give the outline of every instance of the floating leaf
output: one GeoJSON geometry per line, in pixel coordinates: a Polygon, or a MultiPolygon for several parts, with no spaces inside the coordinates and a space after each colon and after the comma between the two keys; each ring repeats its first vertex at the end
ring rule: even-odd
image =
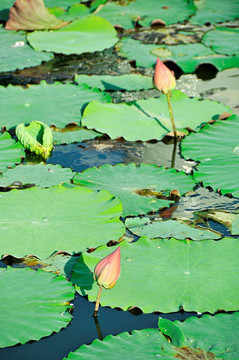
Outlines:
{"type": "MultiPolygon", "coordinates": [[[[133,306],[139,307],[145,312],[151,312],[158,311],[167,313],[177,311],[182,307],[186,311],[209,312],[213,313],[220,309],[231,311],[237,310],[239,306],[238,290],[239,252],[239,240],[232,238],[225,238],[219,241],[208,240],[202,241],[179,241],[175,239],[165,240],[150,240],[144,236],[132,244],[125,241],[120,243],[121,251],[121,275],[112,291],[105,291],[102,295],[100,303],[104,306],[119,307],[126,310],[133,306]]],[[[113,250],[103,246],[90,253],[83,253],[74,267],[71,280],[75,284],[79,293],[88,296],[89,301],[95,301],[98,289],[97,283],[93,283],[92,271],[97,262],[113,250]]]]}
{"type": "Polygon", "coordinates": [[[20,142],[17,142],[11,138],[11,135],[7,132],[6,132],[2,134],[0,132],[0,150],[1,154],[0,163],[0,172],[2,172],[6,171],[8,167],[14,167],[16,163],[20,163],[22,159],[25,155],[24,149],[20,142]]]}
{"type": "MultiPolygon", "coordinates": [[[[166,96],[163,95],[159,98],[149,98],[145,100],[139,100],[133,103],[111,104],[112,103],[104,104],[98,101],[90,102],[84,112],[82,120],[82,125],[96,130],[102,133],[106,133],[113,139],[118,137],[122,137],[126,140],[134,141],[139,140],[144,141],[154,139],[160,140],[168,133],[172,131],[172,127],[167,105],[166,96]]],[[[176,129],[184,129],[188,127],[194,130],[198,130],[202,124],[216,117],[218,118],[220,113],[227,111],[231,111],[229,107],[220,103],[209,100],[203,100],[199,98],[191,98],[178,90],[172,90],[172,104],[175,120],[176,129]]]]}
{"type": "Polygon", "coordinates": [[[25,126],[25,124],[19,124],[16,128],[16,134],[19,140],[26,149],[36,154],[41,156],[45,159],[49,157],[53,147],[53,139],[52,132],[49,126],[39,121],[32,121],[29,126],[25,126]]]}
{"type": "Polygon", "coordinates": [[[191,227],[186,223],[173,220],[162,221],[162,219],[157,221],[151,222],[149,218],[143,217],[145,218],[130,218],[126,219],[125,224],[128,229],[133,233],[139,236],[147,236],[150,238],[168,238],[173,237],[177,239],[182,240],[188,238],[195,240],[215,239],[219,239],[221,236],[207,229],[191,227]]]}
{"type": "Polygon", "coordinates": [[[57,277],[49,273],[45,273],[40,270],[36,271],[28,269],[16,269],[9,267],[5,269],[0,268],[0,284],[2,295],[0,301],[0,320],[3,325],[0,330],[0,347],[5,347],[12,346],[19,343],[23,344],[31,340],[38,340],[44,336],[48,336],[54,332],[59,332],[61,329],[66,327],[71,320],[71,316],[67,310],[71,307],[68,302],[74,299],[74,289],[70,284],[63,276],[57,277]]]}
{"type": "MultiPolygon", "coordinates": [[[[239,55],[239,51],[237,45],[239,41],[239,29],[237,28],[232,28],[218,27],[213,30],[207,32],[204,36],[202,42],[207,46],[211,47],[215,52],[228,55],[239,55]]],[[[239,5],[239,0],[238,2],[238,7],[239,5]]]]}
{"type": "Polygon", "coordinates": [[[10,10],[9,19],[6,24],[5,28],[8,30],[27,30],[58,29],[67,25],[69,23],[56,18],[54,15],[50,14],[45,5],[43,0],[16,0],[10,10]]]}
{"type": "Polygon", "coordinates": [[[15,182],[19,182],[24,185],[32,184],[39,187],[50,187],[55,185],[59,185],[69,181],[76,173],[71,170],[73,169],[67,168],[63,168],[59,165],[52,165],[50,164],[46,165],[42,163],[34,165],[24,165],[18,166],[14,169],[10,169],[3,174],[0,178],[0,187],[6,187],[11,185],[15,182]]]}
{"type": "Polygon", "coordinates": [[[180,3],[176,0],[171,0],[169,5],[168,1],[162,0],[139,0],[135,1],[130,1],[127,5],[122,6],[111,2],[109,2],[98,12],[99,16],[103,17],[109,21],[114,25],[120,25],[126,29],[133,28],[136,21],[145,26],[150,26],[151,22],[159,17],[161,19],[167,24],[171,24],[185,20],[195,12],[196,8],[192,0],[188,1],[184,0],[180,1],[180,3]]]}
{"type": "Polygon", "coordinates": [[[47,61],[51,60],[54,56],[52,53],[36,52],[28,45],[25,33],[21,31],[17,32],[13,31],[8,31],[0,27],[0,45],[1,49],[0,60],[0,72],[11,71],[17,69],[21,69],[41,64],[42,61],[47,61]]]}
{"type": "Polygon", "coordinates": [[[220,223],[228,227],[231,232],[232,235],[239,235],[239,214],[226,212],[227,211],[214,210],[210,210],[208,211],[199,211],[198,210],[197,215],[201,216],[205,219],[211,219],[220,223]]]}
{"type": "MultiPolygon", "coordinates": [[[[76,2],[76,0],[57,0],[57,6],[61,8],[66,9],[70,6],[74,5],[76,2]]],[[[44,0],[45,5],[48,7],[52,7],[56,6],[56,0],[44,0]]]]}
{"type": "Polygon", "coordinates": [[[197,24],[201,25],[205,24],[209,22],[213,24],[221,22],[234,20],[238,17],[238,13],[239,1],[237,0],[227,0],[227,2],[219,1],[218,0],[215,4],[215,0],[205,0],[201,1],[195,1],[195,4],[198,8],[195,14],[190,19],[191,24],[197,24]]]}
{"type": "Polygon", "coordinates": [[[76,86],[72,84],[63,84],[56,82],[53,84],[47,84],[44,80],[38,85],[30,85],[27,89],[25,88],[10,85],[7,87],[0,86],[0,96],[3,100],[1,106],[1,125],[10,128],[17,125],[22,122],[26,123],[30,123],[33,119],[37,121],[42,121],[49,126],[53,124],[60,128],[64,128],[67,124],[72,123],[80,124],[81,112],[88,102],[92,100],[110,101],[111,97],[97,90],[90,89],[87,85],[83,85],[76,86]]]}
{"type": "Polygon", "coordinates": [[[91,87],[96,87],[102,90],[117,90],[119,91],[124,90],[131,91],[136,90],[149,89],[153,87],[152,80],[152,76],[144,76],[140,74],[126,74],[122,75],[115,76],[105,75],[75,75],[75,81],[79,83],[84,83],[91,87]]]}
{"type": "Polygon", "coordinates": [[[73,131],[67,131],[67,129],[60,129],[63,131],[59,131],[59,129],[55,130],[53,128],[53,143],[56,144],[68,144],[76,142],[81,142],[85,140],[88,140],[93,139],[102,134],[100,134],[92,130],[90,130],[79,128],[80,129],[76,129],[73,131]]]}
{"type": "Polygon", "coordinates": [[[161,358],[167,360],[183,359],[188,360],[199,359],[203,360],[224,359],[237,360],[239,356],[238,342],[239,330],[239,312],[231,314],[219,314],[214,316],[206,315],[201,318],[191,317],[182,322],[176,321],[172,322],[166,319],[159,319],[159,327],[161,332],[156,329],[151,329],[135,330],[130,333],[124,332],[115,336],[109,335],[101,341],[97,339],[90,345],[84,345],[72,353],[68,355],[67,359],[72,360],[88,359],[95,360],[102,358],[106,360],[112,360],[112,352],[114,355],[114,360],[122,360],[122,348],[125,357],[134,360],[161,358]],[[165,326],[169,331],[171,342],[161,334],[165,332],[165,326]]]}
{"type": "Polygon", "coordinates": [[[238,182],[239,174],[239,143],[238,139],[239,123],[239,116],[234,115],[225,121],[218,121],[211,125],[208,124],[196,134],[191,134],[181,142],[182,155],[186,158],[190,158],[201,162],[198,166],[198,171],[195,171],[193,176],[198,181],[202,181],[205,186],[210,186],[216,190],[220,189],[222,194],[232,193],[234,196],[239,197],[239,186],[238,182]]]}
{"type": "Polygon", "coordinates": [[[157,60],[156,56],[160,57],[162,61],[169,60],[175,62],[182,70],[183,72],[187,73],[194,72],[199,64],[212,64],[219,70],[238,66],[239,56],[228,56],[215,53],[213,50],[202,44],[197,43],[193,44],[184,44],[168,46],[164,45],[157,46],[154,44],[146,44],[130,38],[123,38],[117,45],[120,55],[136,61],[137,66],[150,67],[154,66],[157,60]]]}
{"type": "Polygon", "coordinates": [[[90,13],[90,8],[85,5],[81,4],[74,4],[66,11],[62,10],[64,9],[54,8],[50,9],[50,13],[53,14],[59,18],[64,20],[67,21],[72,21],[77,18],[82,18],[89,15],[90,13]]]}
{"type": "Polygon", "coordinates": [[[182,194],[192,190],[195,184],[190,175],[186,175],[182,172],[178,172],[174,169],[167,169],[155,165],[141,164],[139,167],[132,163],[127,165],[121,164],[114,166],[108,165],[104,165],[99,168],[94,167],[86,170],[76,175],[72,181],[76,184],[86,186],[94,190],[105,189],[109,190],[110,192],[121,199],[123,206],[123,216],[132,215],[145,214],[151,211],[156,211],[160,208],[169,205],[169,201],[161,199],[164,196],[169,196],[170,191],[176,187],[180,192],[182,194]]]}
{"type": "Polygon", "coordinates": [[[45,51],[52,51],[56,53],[71,54],[80,54],[86,52],[102,51],[106,48],[112,47],[117,41],[117,33],[113,26],[108,21],[97,16],[88,16],[81,19],[77,19],[67,26],[61,29],[47,32],[45,31],[35,31],[28,34],[27,38],[33,48],[38,51],[44,50],[45,51]]]}
{"type": "Polygon", "coordinates": [[[0,220],[1,218],[0,239],[1,255],[10,254],[16,257],[23,257],[30,254],[43,258],[49,256],[60,249],[69,253],[78,252],[90,247],[96,247],[113,239],[117,241],[124,233],[124,225],[119,219],[122,209],[121,200],[113,198],[109,191],[103,190],[97,193],[89,189],[80,187],[68,188],[61,186],[55,186],[48,189],[32,188],[24,190],[12,190],[1,195],[0,220]]]}

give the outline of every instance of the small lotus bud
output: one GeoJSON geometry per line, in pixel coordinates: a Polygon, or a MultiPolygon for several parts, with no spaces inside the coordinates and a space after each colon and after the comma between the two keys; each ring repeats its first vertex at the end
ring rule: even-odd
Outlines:
{"type": "Polygon", "coordinates": [[[120,247],[118,247],[115,251],[104,258],[95,266],[94,273],[95,280],[97,281],[98,285],[102,286],[107,289],[111,289],[115,286],[116,282],[120,275],[120,247]]]}
{"type": "Polygon", "coordinates": [[[174,75],[172,71],[158,58],[157,59],[153,79],[154,84],[156,88],[166,94],[169,92],[167,91],[174,89],[176,86],[176,80],[174,75]]]}

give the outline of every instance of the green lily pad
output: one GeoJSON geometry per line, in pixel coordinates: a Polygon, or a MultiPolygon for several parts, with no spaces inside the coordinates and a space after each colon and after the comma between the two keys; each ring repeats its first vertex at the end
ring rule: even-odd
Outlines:
{"type": "MultiPolygon", "coordinates": [[[[207,46],[211,47],[215,52],[228,55],[239,55],[239,52],[237,44],[239,43],[239,29],[237,28],[232,28],[218,27],[213,30],[207,32],[204,36],[202,42],[207,46]]],[[[239,8],[239,0],[238,2],[238,10],[239,8]]]]}
{"type": "Polygon", "coordinates": [[[61,186],[55,186],[48,189],[32,188],[24,190],[12,190],[1,195],[1,199],[0,218],[1,218],[0,239],[1,255],[8,254],[21,258],[26,255],[31,254],[41,258],[45,258],[57,251],[62,250],[69,253],[78,252],[90,247],[96,247],[113,239],[117,241],[124,233],[124,224],[119,220],[122,210],[122,206],[120,200],[113,197],[108,191],[104,190],[97,193],[89,189],[81,187],[68,188],[61,186]]]}
{"type": "Polygon", "coordinates": [[[219,188],[222,194],[232,193],[233,196],[239,197],[239,186],[238,182],[239,174],[239,142],[238,138],[239,124],[239,116],[234,115],[225,121],[218,121],[211,125],[208,124],[196,134],[191,134],[181,142],[182,155],[186,158],[190,158],[199,161],[198,170],[194,172],[194,177],[198,182],[202,181],[205,186],[210,186],[217,191],[219,188]]]}
{"type": "Polygon", "coordinates": [[[152,67],[156,64],[156,55],[162,59],[160,60],[170,60],[174,62],[186,73],[194,72],[199,64],[212,64],[219,70],[238,66],[239,56],[228,56],[216,53],[211,49],[204,45],[199,43],[191,44],[174,45],[170,46],[163,45],[157,46],[154,44],[144,44],[136,40],[129,38],[123,38],[117,45],[120,55],[136,62],[137,66],[152,67]]]}
{"type": "MultiPolygon", "coordinates": [[[[76,0],[57,0],[57,6],[61,8],[66,9],[71,6],[75,4],[76,2],[76,0]]],[[[55,7],[56,5],[56,0],[44,0],[45,5],[48,7],[55,7]]]]}
{"type": "Polygon", "coordinates": [[[106,75],[76,75],[74,80],[78,83],[84,83],[91,87],[96,87],[102,90],[125,90],[129,91],[145,89],[149,89],[153,87],[152,78],[151,76],[144,76],[140,74],[125,74],[123,75],[114,76],[106,75]]]}
{"type": "Polygon", "coordinates": [[[171,0],[169,5],[168,1],[162,0],[139,0],[135,1],[131,1],[126,5],[122,6],[111,2],[108,3],[97,13],[102,17],[108,20],[114,25],[120,25],[126,29],[134,27],[134,23],[137,21],[144,26],[150,26],[152,21],[159,18],[167,24],[172,24],[178,22],[183,21],[187,19],[195,12],[196,8],[192,0],[188,1],[184,0],[180,1],[180,3],[176,0],[171,0]]]}
{"type": "Polygon", "coordinates": [[[96,137],[102,135],[92,130],[90,130],[79,128],[77,128],[73,131],[65,129],[61,129],[54,130],[54,128],[52,132],[53,136],[53,142],[55,145],[64,144],[68,144],[76,142],[81,142],[85,140],[88,140],[96,138],[96,137]]]}
{"type": "MultiPolygon", "coordinates": [[[[239,305],[238,291],[239,253],[239,240],[232,238],[225,238],[219,241],[208,240],[202,241],[179,241],[175,239],[151,240],[143,236],[137,242],[131,243],[124,241],[120,243],[121,251],[121,274],[115,287],[109,291],[103,291],[101,298],[102,306],[119,307],[126,310],[133,306],[139,307],[144,312],[150,313],[157,311],[168,313],[177,311],[182,307],[185,311],[208,312],[213,313],[220,309],[236,311],[239,305]]],[[[71,280],[76,286],[77,290],[80,294],[87,295],[90,301],[96,301],[98,286],[93,280],[92,272],[97,262],[113,250],[103,246],[89,254],[84,252],[74,267],[71,280]]]]}
{"type": "Polygon", "coordinates": [[[10,128],[15,126],[22,122],[26,123],[30,123],[33,119],[37,121],[42,121],[49,126],[53,124],[59,128],[63,128],[70,123],[80,124],[82,110],[90,100],[110,101],[111,97],[103,93],[96,89],[91,89],[86,85],[83,84],[78,86],[71,84],[63,84],[56,82],[53,84],[47,84],[44,80],[38,85],[30,85],[27,89],[17,86],[10,85],[7,87],[0,86],[0,96],[3,100],[1,106],[1,125],[10,128]]]}
{"type": "Polygon", "coordinates": [[[21,142],[25,149],[30,151],[44,158],[48,158],[52,150],[53,146],[53,139],[52,132],[49,126],[39,121],[33,121],[26,127],[24,123],[20,124],[16,127],[16,134],[20,142],[21,142]]]}
{"type": "Polygon", "coordinates": [[[9,169],[8,171],[4,172],[2,176],[0,176],[0,187],[6,187],[11,185],[15,182],[21,182],[22,185],[33,184],[39,187],[50,187],[56,185],[60,185],[66,182],[69,182],[76,173],[71,170],[73,169],[67,168],[63,168],[59,165],[55,165],[47,164],[40,163],[35,165],[22,165],[18,166],[13,169],[9,169]]]}
{"type": "Polygon", "coordinates": [[[226,21],[230,21],[238,18],[238,14],[239,2],[238,0],[227,0],[227,2],[222,1],[208,0],[201,1],[195,1],[195,4],[198,8],[195,14],[190,19],[191,24],[197,24],[201,25],[205,24],[209,22],[213,24],[226,21]]]}
{"type": "Polygon", "coordinates": [[[162,221],[162,219],[157,221],[151,222],[149,218],[143,217],[145,218],[127,218],[125,222],[126,227],[133,233],[139,236],[147,236],[150,238],[168,238],[173,237],[177,239],[182,240],[188,238],[195,240],[215,239],[219,239],[221,236],[205,228],[197,228],[189,226],[187,223],[173,220],[162,221]]]}
{"type": "Polygon", "coordinates": [[[19,343],[23,344],[31,340],[38,340],[44,336],[48,336],[54,332],[59,332],[61,329],[66,327],[71,320],[71,316],[67,310],[71,307],[69,303],[74,297],[74,290],[70,283],[62,276],[58,277],[49,273],[45,273],[40,270],[38,271],[31,270],[27,268],[23,269],[16,269],[9,267],[5,269],[0,268],[0,285],[3,296],[1,296],[0,303],[1,310],[0,315],[0,320],[3,325],[0,330],[0,348],[5,347],[12,346],[19,343]]]}
{"type": "Polygon", "coordinates": [[[108,21],[97,16],[88,16],[81,19],[77,19],[67,26],[58,30],[50,31],[35,31],[27,35],[27,38],[34,50],[39,51],[43,50],[46,51],[52,51],[56,53],[71,54],[80,54],[86,52],[102,51],[106,48],[112,47],[118,40],[116,31],[112,25],[108,21]]]}
{"type": "Polygon", "coordinates": [[[17,142],[11,138],[11,135],[7,132],[6,132],[2,134],[0,132],[0,150],[1,154],[0,163],[0,173],[6,171],[8,167],[15,167],[15,164],[20,163],[22,159],[25,155],[24,149],[20,142],[17,142]]]}
{"type": "Polygon", "coordinates": [[[53,8],[49,9],[50,13],[55,15],[57,17],[66,21],[72,21],[77,18],[82,18],[89,15],[91,11],[90,8],[83,4],[78,4],[78,3],[73,5],[66,11],[65,11],[61,8],[53,8]]]}
{"type": "Polygon", "coordinates": [[[229,213],[225,211],[215,210],[210,210],[208,211],[199,211],[198,210],[197,215],[201,216],[204,218],[208,219],[212,219],[228,227],[231,232],[232,235],[239,235],[239,214],[233,213],[229,213]]]}
{"type": "Polygon", "coordinates": [[[2,50],[0,56],[0,72],[11,71],[17,69],[21,69],[41,64],[43,61],[47,61],[51,60],[54,56],[52,53],[36,52],[28,45],[25,33],[21,31],[17,32],[13,31],[8,31],[0,27],[0,46],[2,50]]]}
{"type": "Polygon", "coordinates": [[[151,329],[135,330],[130,333],[124,332],[116,336],[109,335],[101,341],[97,339],[90,345],[84,345],[75,351],[69,354],[66,359],[77,360],[84,359],[97,360],[100,358],[107,360],[111,360],[113,352],[115,360],[122,360],[122,350],[124,356],[133,360],[160,358],[167,360],[174,360],[176,358],[188,360],[199,359],[211,360],[214,359],[224,359],[237,360],[239,355],[238,341],[239,329],[239,312],[231,314],[220,314],[213,316],[205,315],[201,318],[191,317],[182,322],[176,321],[172,322],[166,319],[159,318],[159,327],[161,332],[157,329],[151,329]],[[169,331],[171,342],[161,334],[169,331]]]}
{"type": "MultiPolygon", "coordinates": [[[[154,139],[160,140],[168,133],[172,131],[172,127],[167,104],[166,95],[162,94],[159,98],[149,98],[145,100],[139,100],[132,103],[112,104],[110,103],[104,104],[98,101],[90,102],[83,112],[82,125],[87,127],[109,135],[113,139],[118,137],[122,137],[126,140],[133,141],[140,140],[144,141],[154,139]]],[[[229,107],[223,104],[209,100],[203,100],[199,98],[191,98],[178,90],[172,90],[172,104],[176,127],[178,129],[184,129],[188,127],[194,130],[198,130],[202,124],[216,117],[218,118],[221,113],[227,111],[231,111],[229,107]]]]}
{"type": "Polygon", "coordinates": [[[190,175],[187,175],[183,172],[178,172],[174,169],[167,169],[155,165],[141,164],[140,166],[130,163],[129,165],[121,164],[114,166],[108,165],[104,165],[99,168],[94,167],[77,174],[73,179],[74,184],[88,187],[94,190],[105,189],[121,199],[123,206],[123,216],[145,214],[151,211],[157,211],[160,207],[169,206],[170,201],[161,199],[164,196],[169,196],[170,191],[176,188],[180,193],[182,195],[192,190],[195,184],[190,175]]]}

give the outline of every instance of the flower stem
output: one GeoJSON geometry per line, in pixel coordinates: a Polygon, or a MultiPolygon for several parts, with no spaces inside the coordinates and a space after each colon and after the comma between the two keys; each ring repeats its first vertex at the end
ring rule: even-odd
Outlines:
{"type": "Polygon", "coordinates": [[[167,100],[169,112],[172,125],[174,134],[174,136],[177,140],[177,135],[176,128],[175,124],[174,119],[171,103],[171,91],[168,91],[166,95],[167,96],[167,100]]]}
{"type": "Polygon", "coordinates": [[[101,295],[103,286],[101,285],[100,284],[99,288],[96,301],[94,313],[93,315],[94,317],[98,315],[98,312],[100,300],[101,295]]]}

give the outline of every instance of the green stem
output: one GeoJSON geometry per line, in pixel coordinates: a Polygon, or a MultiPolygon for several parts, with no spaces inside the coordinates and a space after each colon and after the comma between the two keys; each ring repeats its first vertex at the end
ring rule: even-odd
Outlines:
{"type": "Polygon", "coordinates": [[[175,166],[176,151],[177,149],[177,138],[174,137],[174,143],[172,155],[171,164],[171,168],[174,168],[175,166]]]}
{"type": "Polygon", "coordinates": [[[172,125],[174,134],[174,136],[177,140],[177,135],[176,128],[175,124],[174,119],[171,103],[171,91],[168,91],[166,95],[167,95],[167,100],[169,112],[172,125]]]}
{"type": "Polygon", "coordinates": [[[104,286],[100,285],[99,288],[96,301],[94,313],[93,315],[94,317],[97,316],[99,307],[100,299],[103,287],[104,286]]]}

